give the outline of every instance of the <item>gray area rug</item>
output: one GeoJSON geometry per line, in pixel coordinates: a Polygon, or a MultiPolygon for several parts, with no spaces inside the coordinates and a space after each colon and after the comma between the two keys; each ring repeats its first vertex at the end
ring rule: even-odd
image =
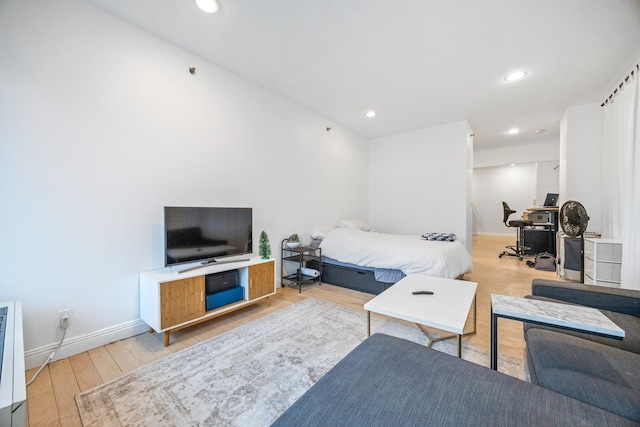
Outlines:
{"type": "MultiPolygon", "coordinates": [[[[117,379],[75,396],[84,426],[268,426],[336,363],[366,338],[366,312],[343,307],[335,304],[310,298],[133,371],[117,379]]],[[[427,339],[417,326],[394,321],[382,316],[372,315],[372,333],[381,332],[426,345],[427,339]]],[[[522,360],[501,356],[499,363],[499,371],[526,380],[526,369],[522,360]]],[[[489,365],[489,350],[463,343],[463,358],[484,366],[489,365]]],[[[455,354],[455,339],[435,343],[433,348],[446,353],[455,354]]]]}

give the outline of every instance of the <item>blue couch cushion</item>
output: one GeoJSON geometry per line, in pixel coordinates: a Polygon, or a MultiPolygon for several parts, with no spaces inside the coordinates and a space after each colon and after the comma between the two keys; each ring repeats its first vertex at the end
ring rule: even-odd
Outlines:
{"type": "Polygon", "coordinates": [[[532,380],[541,386],[636,421],[640,423],[640,355],[563,333],[536,328],[530,328],[526,333],[528,362],[532,380]]]}
{"type": "Polygon", "coordinates": [[[639,425],[632,421],[568,397],[483,367],[405,340],[376,333],[364,341],[334,367],[274,422],[273,426],[501,426],[639,425]]]}

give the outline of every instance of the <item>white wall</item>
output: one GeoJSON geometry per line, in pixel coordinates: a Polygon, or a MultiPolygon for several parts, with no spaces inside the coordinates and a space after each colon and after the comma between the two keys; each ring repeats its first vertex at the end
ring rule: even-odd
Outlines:
{"type": "Polygon", "coordinates": [[[295,232],[307,240],[311,231],[331,226],[339,217],[368,218],[368,141],[261,89],[204,60],[163,41],[82,1],[5,0],[0,5],[0,196],[0,257],[1,263],[0,300],[23,300],[26,345],[30,365],[60,338],[56,311],[70,307],[74,313],[67,339],[78,342],[92,338],[90,345],[147,330],[138,320],[138,272],[163,267],[162,215],[164,205],[249,206],[254,208],[254,235],[267,230],[276,257],[281,239],[295,232]],[[192,66],[197,68],[195,76],[187,71],[192,66]]]}
{"type": "Polygon", "coordinates": [[[448,232],[455,233],[459,239],[471,251],[471,237],[468,233],[468,194],[470,190],[468,180],[468,151],[473,148],[469,141],[470,128],[466,121],[454,123],[377,139],[371,140],[369,166],[370,179],[369,196],[369,220],[373,227],[380,231],[404,234],[421,234],[425,232],[448,232]]]}
{"type": "Polygon", "coordinates": [[[546,193],[553,193],[558,192],[558,180],[557,161],[536,163],[518,164],[511,166],[500,166],[474,169],[473,178],[473,211],[474,215],[473,234],[515,234],[514,229],[506,227],[503,222],[503,211],[502,202],[506,201],[511,209],[516,210],[509,218],[511,220],[520,219],[525,210],[535,205],[543,205],[546,193]]]}
{"type": "Polygon", "coordinates": [[[472,237],[473,233],[473,166],[474,148],[473,131],[469,126],[468,131],[467,143],[466,176],[466,236],[467,242],[466,246],[470,253],[472,253],[473,239],[472,237]]]}
{"type": "Polygon", "coordinates": [[[559,193],[559,161],[556,160],[551,162],[540,162],[536,164],[536,191],[534,205],[541,206],[543,205],[546,198],[547,193],[559,193]]]}
{"type": "Polygon", "coordinates": [[[597,104],[588,104],[580,106],[570,107],[563,116],[561,122],[560,153],[560,207],[565,201],[572,200],[580,202],[587,211],[589,218],[588,231],[601,232],[602,216],[602,148],[603,122],[604,118],[602,108],[597,104]]]}
{"type": "Polygon", "coordinates": [[[550,138],[535,144],[520,145],[511,147],[506,147],[484,150],[474,150],[473,167],[475,168],[507,165],[554,161],[558,162],[559,156],[559,138],[550,138]]]}
{"type": "Polygon", "coordinates": [[[534,205],[542,205],[548,192],[559,192],[559,169],[560,143],[559,138],[546,138],[537,143],[474,151],[473,168],[473,234],[510,234],[514,231],[506,227],[502,221],[503,217],[502,201],[506,201],[517,213],[511,215],[510,219],[518,219],[524,210],[534,205]]]}

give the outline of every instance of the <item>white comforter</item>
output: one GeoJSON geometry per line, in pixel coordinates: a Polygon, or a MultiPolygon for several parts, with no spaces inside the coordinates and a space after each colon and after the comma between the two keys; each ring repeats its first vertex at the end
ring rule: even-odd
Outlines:
{"type": "Polygon", "coordinates": [[[472,258],[466,249],[460,242],[426,241],[419,236],[407,235],[397,235],[374,232],[366,232],[351,228],[338,228],[327,233],[321,243],[322,255],[344,262],[368,267],[394,269],[400,270],[405,274],[419,274],[447,278],[453,278],[473,270],[472,258]]]}

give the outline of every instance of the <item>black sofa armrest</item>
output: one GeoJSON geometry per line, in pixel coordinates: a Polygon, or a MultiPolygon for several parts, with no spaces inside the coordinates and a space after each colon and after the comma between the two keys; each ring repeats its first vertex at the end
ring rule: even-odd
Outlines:
{"type": "Polygon", "coordinates": [[[534,279],[532,282],[532,295],[595,308],[603,310],[607,310],[635,316],[640,318],[640,291],[634,290],[613,288],[591,285],[587,285],[580,283],[565,282],[542,279],[534,279]]]}

